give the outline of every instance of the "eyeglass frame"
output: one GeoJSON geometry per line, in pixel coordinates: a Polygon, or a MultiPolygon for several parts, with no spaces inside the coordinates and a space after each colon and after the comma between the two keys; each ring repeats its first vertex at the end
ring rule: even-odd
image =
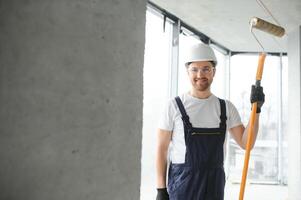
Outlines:
{"type": "Polygon", "coordinates": [[[216,67],[209,66],[201,67],[203,68],[197,67],[192,67],[188,66],[187,69],[187,70],[193,74],[198,74],[200,71],[201,73],[206,75],[211,73],[215,68],[216,67]]]}

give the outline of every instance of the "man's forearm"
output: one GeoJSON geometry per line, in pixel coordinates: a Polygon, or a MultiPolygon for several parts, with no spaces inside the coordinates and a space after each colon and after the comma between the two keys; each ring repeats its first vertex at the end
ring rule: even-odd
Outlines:
{"type": "Polygon", "coordinates": [[[159,129],[158,134],[158,140],[156,156],[156,162],[157,182],[157,188],[166,188],[166,180],[167,162],[167,156],[169,144],[171,140],[172,131],[163,130],[159,129]]]}
{"type": "MultiPolygon", "coordinates": [[[[256,114],[256,118],[255,120],[252,135],[253,133],[253,140],[251,142],[251,149],[252,149],[255,143],[257,137],[259,125],[259,114],[256,114]]],[[[244,147],[246,148],[248,135],[249,131],[249,128],[250,122],[249,122],[245,130],[244,131],[242,141],[244,147]]]]}
{"type": "Polygon", "coordinates": [[[157,154],[156,166],[157,174],[157,188],[165,188],[166,186],[166,180],[167,162],[167,151],[165,151],[159,148],[157,154]]]}

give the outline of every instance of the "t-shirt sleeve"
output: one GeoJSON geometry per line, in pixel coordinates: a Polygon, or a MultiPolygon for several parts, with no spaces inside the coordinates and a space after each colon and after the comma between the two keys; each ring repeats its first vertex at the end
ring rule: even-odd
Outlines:
{"type": "Polygon", "coordinates": [[[229,101],[227,101],[228,113],[228,115],[227,128],[230,129],[237,126],[242,125],[241,118],[238,112],[238,111],[234,105],[229,101]]]}
{"type": "Polygon", "coordinates": [[[172,99],[170,99],[166,104],[162,112],[161,116],[159,116],[158,128],[163,130],[172,131],[174,126],[174,120],[173,120],[175,113],[175,109],[174,104],[172,99]]]}

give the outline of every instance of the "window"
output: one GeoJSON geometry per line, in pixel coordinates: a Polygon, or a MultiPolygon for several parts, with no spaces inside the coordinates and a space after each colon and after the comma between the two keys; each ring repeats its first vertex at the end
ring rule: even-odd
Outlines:
{"type": "MultiPolygon", "coordinates": [[[[270,183],[277,183],[280,181],[279,172],[281,172],[281,161],[279,158],[283,152],[282,151],[283,140],[278,140],[282,133],[280,124],[282,124],[281,107],[282,90],[281,85],[281,72],[280,57],[268,55],[266,58],[262,82],[266,98],[265,101],[260,118],[260,127],[256,142],[255,148],[252,150],[249,164],[248,179],[253,182],[270,183]]],[[[251,107],[249,98],[250,96],[250,86],[255,83],[255,77],[257,68],[258,56],[256,55],[247,55],[240,54],[232,56],[231,61],[230,99],[237,108],[242,118],[242,122],[246,125],[248,123],[251,107]]],[[[244,161],[244,151],[240,149],[233,139],[230,139],[229,152],[229,174],[230,180],[239,182],[241,179],[242,169],[244,161]]]]}
{"type": "Polygon", "coordinates": [[[171,31],[172,26],[170,22],[166,21],[165,33],[163,30],[163,17],[154,11],[148,10],[146,14],[146,38],[144,62],[144,66],[143,89],[144,93],[143,104],[143,130],[142,153],[141,193],[141,199],[146,200],[151,200],[155,199],[156,192],[155,189],[156,182],[155,175],[155,157],[157,125],[158,118],[168,97],[169,70],[170,58],[170,53],[171,31]]]}
{"type": "Polygon", "coordinates": [[[228,70],[227,57],[229,56],[224,55],[224,54],[217,50],[213,47],[214,52],[217,58],[218,63],[216,67],[216,72],[214,80],[212,84],[211,90],[217,97],[224,98],[224,100],[227,96],[228,86],[228,79],[229,77],[227,72],[228,70]]]}

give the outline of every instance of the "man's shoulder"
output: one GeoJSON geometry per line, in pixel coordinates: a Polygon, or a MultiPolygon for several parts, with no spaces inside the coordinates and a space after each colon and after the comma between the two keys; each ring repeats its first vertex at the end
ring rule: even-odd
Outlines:
{"type": "Polygon", "coordinates": [[[213,101],[219,102],[219,100],[221,100],[225,102],[226,108],[227,109],[231,109],[229,110],[234,109],[236,109],[235,105],[229,100],[227,99],[215,96],[211,99],[213,99],[213,101]]]}

